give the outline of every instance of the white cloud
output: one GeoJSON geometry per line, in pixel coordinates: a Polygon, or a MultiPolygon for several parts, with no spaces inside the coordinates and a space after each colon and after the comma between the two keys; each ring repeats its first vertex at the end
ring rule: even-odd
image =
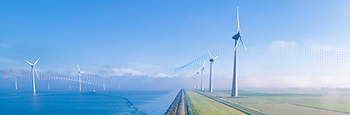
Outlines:
{"type": "Polygon", "coordinates": [[[113,70],[113,74],[117,76],[122,76],[127,74],[136,75],[141,75],[143,74],[139,71],[128,68],[126,69],[111,69],[113,70]]]}
{"type": "Polygon", "coordinates": [[[151,77],[172,77],[163,73],[159,73],[155,75],[148,75],[151,77]]]}

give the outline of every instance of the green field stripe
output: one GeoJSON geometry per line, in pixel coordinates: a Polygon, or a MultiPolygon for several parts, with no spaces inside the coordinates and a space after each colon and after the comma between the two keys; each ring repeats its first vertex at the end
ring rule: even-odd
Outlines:
{"type": "Polygon", "coordinates": [[[196,92],[188,90],[185,90],[184,95],[185,93],[186,114],[189,115],[247,115],[247,114],[228,106],[213,100],[196,92]]]}
{"type": "Polygon", "coordinates": [[[331,109],[320,107],[310,105],[298,104],[293,104],[293,105],[305,107],[318,109],[330,111],[338,112],[343,113],[350,114],[350,112],[342,111],[331,109]]]}
{"type": "Polygon", "coordinates": [[[239,105],[241,104],[231,102],[229,101],[214,97],[208,95],[198,91],[196,91],[197,93],[202,95],[213,100],[223,104],[230,107],[240,111],[249,115],[271,115],[271,114],[254,109],[250,108],[249,108],[245,106],[239,105]]]}

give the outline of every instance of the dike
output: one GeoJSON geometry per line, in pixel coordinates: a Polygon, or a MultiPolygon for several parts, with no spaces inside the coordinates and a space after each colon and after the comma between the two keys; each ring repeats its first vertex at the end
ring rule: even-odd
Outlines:
{"type": "Polygon", "coordinates": [[[185,110],[184,95],[184,91],[185,90],[181,89],[170,106],[169,107],[165,114],[166,115],[185,115],[185,110]]]}

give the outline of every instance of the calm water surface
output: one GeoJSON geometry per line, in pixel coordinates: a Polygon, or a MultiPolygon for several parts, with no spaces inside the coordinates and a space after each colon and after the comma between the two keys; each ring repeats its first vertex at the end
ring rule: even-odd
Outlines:
{"type": "Polygon", "coordinates": [[[26,91],[5,91],[0,92],[0,114],[22,114],[20,115],[29,114],[45,115],[54,114],[89,114],[93,115],[104,114],[111,115],[109,114],[122,115],[159,115],[164,114],[167,109],[175,97],[178,91],[110,91],[96,91],[96,93],[90,92],[62,91],[55,91],[37,92],[35,95],[30,92],[26,91]]]}

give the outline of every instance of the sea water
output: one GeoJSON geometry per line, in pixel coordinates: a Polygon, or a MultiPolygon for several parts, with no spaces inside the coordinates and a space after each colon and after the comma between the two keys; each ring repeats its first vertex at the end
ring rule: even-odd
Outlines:
{"type": "Polygon", "coordinates": [[[82,114],[99,115],[103,114],[112,115],[160,115],[164,114],[171,103],[175,97],[178,91],[174,90],[170,91],[98,91],[94,92],[90,91],[85,91],[80,92],[76,91],[46,91],[38,92],[34,94],[28,91],[5,91],[0,92],[0,114],[11,114],[28,115],[32,114],[41,115],[51,115],[55,114],[59,115],[66,114],[82,114]]]}

